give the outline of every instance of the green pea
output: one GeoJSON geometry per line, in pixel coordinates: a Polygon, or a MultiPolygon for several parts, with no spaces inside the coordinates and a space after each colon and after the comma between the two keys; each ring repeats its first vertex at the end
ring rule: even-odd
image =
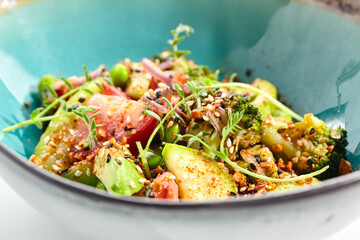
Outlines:
{"type": "Polygon", "coordinates": [[[126,83],[128,82],[129,78],[129,74],[127,69],[125,65],[118,63],[114,65],[114,66],[110,71],[110,76],[113,80],[115,86],[123,88],[126,87],[126,83]]]}
{"type": "Polygon", "coordinates": [[[165,142],[171,143],[175,142],[176,138],[177,138],[177,134],[181,133],[180,132],[180,125],[176,123],[174,123],[173,126],[164,129],[164,136],[161,136],[162,140],[165,142]]]}

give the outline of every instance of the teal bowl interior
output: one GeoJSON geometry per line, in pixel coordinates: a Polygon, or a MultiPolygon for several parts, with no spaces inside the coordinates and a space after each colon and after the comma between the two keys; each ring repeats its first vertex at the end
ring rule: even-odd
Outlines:
{"type": "MultiPolygon", "coordinates": [[[[136,60],[156,54],[168,47],[166,42],[170,37],[170,31],[180,23],[192,25],[196,32],[179,47],[193,51],[190,57],[200,64],[208,65],[214,69],[220,68],[227,72],[237,72],[243,80],[250,81],[257,77],[267,79],[276,84],[283,98],[300,114],[311,112],[316,114],[332,127],[343,126],[348,130],[349,141],[348,156],[355,169],[359,168],[360,142],[360,99],[359,95],[360,85],[360,26],[341,15],[308,4],[283,0],[231,0],[225,1],[209,0],[185,1],[165,0],[149,1],[145,0],[123,1],[113,0],[101,1],[79,0],[39,0],[0,15],[0,100],[1,98],[0,125],[1,129],[27,119],[31,111],[38,105],[36,87],[41,76],[47,73],[65,77],[82,74],[82,64],[86,65],[88,69],[95,69],[98,65],[103,63],[110,67],[120,59],[127,57],[136,60]],[[24,106],[24,100],[32,102],[30,109],[24,106]]],[[[36,127],[31,126],[0,136],[2,142],[24,157],[29,157],[32,153],[41,133],[36,127]]]]}

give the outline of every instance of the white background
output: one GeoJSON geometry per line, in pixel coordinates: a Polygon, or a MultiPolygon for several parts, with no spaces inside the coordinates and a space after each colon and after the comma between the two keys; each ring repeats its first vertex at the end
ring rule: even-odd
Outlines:
{"type": "MultiPolygon", "coordinates": [[[[59,231],[61,228],[38,213],[23,200],[0,178],[0,188],[1,192],[0,197],[0,240],[20,240],[24,239],[29,240],[65,240],[85,240],[78,236],[71,237],[67,232],[59,231]]],[[[333,236],[329,240],[353,240],[360,239],[360,219],[348,226],[340,232],[333,236]]]]}

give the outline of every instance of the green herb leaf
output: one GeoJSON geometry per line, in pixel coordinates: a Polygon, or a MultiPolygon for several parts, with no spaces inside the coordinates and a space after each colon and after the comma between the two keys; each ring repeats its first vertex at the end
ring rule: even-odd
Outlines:
{"type": "Polygon", "coordinates": [[[232,83],[237,75],[237,73],[234,73],[230,76],[229,81],[231,83],[232,83]]]}
{"type": "Polygon", "coordinates": [[[184,92],[181,87],[177,84],[174,85],[174,86],[178,93],[181,98],[184,98],[185,96],[184,92]]]}
{"type": "Polygon", "coordinates": [[[73,86],[68,80],[63,77],[61,77],[61,79],[69,88],[71,91],[74,87],[73,86]]]}
{"type": "Polygon", "coordinates": [[[100,89],[102,93],[106,93],[105,92],[101,84],[97,82],[95,82],[95,83],[99,89],[100,89]]]}
{"type": "Polygon", "coordinates": [[[86,82],[90,82],[90,80],[87,69],[85,65],[83,65],[84,72],[85,76],[86,82]]]}
{"type": "Polygon", "coordinates": [[[40,108],[37,108],[31,113],[30,118],[32,120],[36,119],[39,114],[44,108],[42,107],[38,107],[40,108]]]}
{"type": "Polygon", "coordinates": [[[45,88],[50,92],[54,99],[57,99],[58,97],[56,93],[49,85],[45,85],[45,88]]]}
{"type": "Polygon", "coordinates": [[[155,112],[148,110],[144,110],[143,113],[148,115],[156,119],[160,122],[161,120],[160,116],[155,113],[155,112]]]}

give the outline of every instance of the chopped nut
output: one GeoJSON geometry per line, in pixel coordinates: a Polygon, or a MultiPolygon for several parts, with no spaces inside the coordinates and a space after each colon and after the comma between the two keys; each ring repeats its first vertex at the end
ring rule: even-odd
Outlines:
{"type": "Polygon", "coordinates": [[[272,146],[272,151],[277,154],[282,154],[283,153],[283,149],[281,145],[280,144],[276,144],[272,146]]]}

